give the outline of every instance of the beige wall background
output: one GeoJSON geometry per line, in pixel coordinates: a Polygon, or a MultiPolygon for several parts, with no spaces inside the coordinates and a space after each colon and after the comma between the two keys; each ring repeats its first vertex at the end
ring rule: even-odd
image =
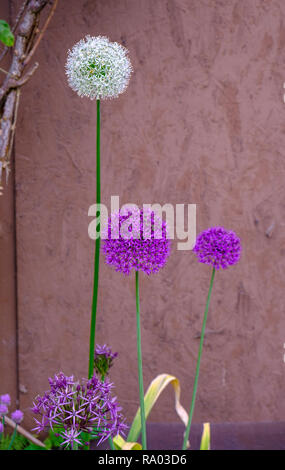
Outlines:
{"type": "MultiPolygon", "coordinates": [[[[285,46],[285,3],[281,0],[61,0],[37,54],[40,67],[23,92],[15,148],[16,170],[16,203],[19,358],[20,407],[26,412],[26,425],[30,426],[29,408],[34,396],[47,388],[49,376],[60,371],[80,377],[87,375],[94,244],[88,237],[88,207],[95,202],[95,172],[96,104],[86,99],[80,99],[67,85],[64,69],[67,50],[86,35],[105,35],[129,48],[134,73],[127,92],[118,99],[102,103],[102,201],[109,206],[111,195],[119,195],[121,203],[197,203],[197,232],[216,224],[237,231],[243,243],[243,256],[237,267],[217,273],[208,321],[194,422],[285,420],[284,346],[285,338],[284,260],[285,252],[284,226],[285,128],[283,93],[285,46]]],[[[141,276],[141,302],[144,373],[145,388],[158,373],[169,372],[181,380],[183,405],[189,409],[200,331],[210,275],[209,267],[199,264],[191,251],[178,251],[175,240],[169,262],[160,273],[151,277],[141,276]]],[[[105,264],[102,256],[101,265],[97,342],[110,344],[120,354],[111,376],[128,421],[132,418],[138,405],[136,352],[134,276],[124,277],[105,264]]],[[[170,389],[155,406],[151,421],[177,421],[170,389]]],[[[1,291],[1,336],[14,345],[13,331],[6,332],[6,319],[10,314],[5,307],[5,297],[9,292],[9,302],[14,304],[12,289],[1,291]]],[[[12,352],[4,348],[1,340],[1,393],[15,370],[3,366],[2,351],[9,362],[12,352]]],[[[1,200],[1,224],[10,224],[9,189],[1,200]]],[[[8,250],[1,238],[1,287],[12,270],[2,251],[8,250]]]]}

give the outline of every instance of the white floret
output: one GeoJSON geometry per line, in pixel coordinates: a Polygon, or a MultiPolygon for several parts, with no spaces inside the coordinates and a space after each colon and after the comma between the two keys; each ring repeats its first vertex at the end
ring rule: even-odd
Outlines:
{"type": "Polygon", "coordinates": [[[117,97],[126,90],[132,71],[132,67],[128,56],[128,52],[126,48],[115,42],[110,42],[108,38],[100,36],[96,37],[87,36],[78,42],[72,49],[68,51],[68,56],[66,64],[66,72],[69,84],[72,89],[77,92],[79,96],[88,96],[91,100],[96,99],[104,100],[117,97]]]}

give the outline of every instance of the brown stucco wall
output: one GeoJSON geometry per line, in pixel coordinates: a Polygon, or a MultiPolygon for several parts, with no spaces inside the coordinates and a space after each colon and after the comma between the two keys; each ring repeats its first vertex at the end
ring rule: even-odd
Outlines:
{"type": "MultiPolygon", "coordinates": [[[[5,188],[5,177],[2,181],[2,185],[5,189],[2,196],[0,196],[0,394],[10,393],[12,401],[11,406],[15,407],[17,404],[18,389],[17,376],[18,372],[17,361],[17,339],[16,288],[16,246],[14,192],[14,174],[9,176],[9,184],[5,188]]],[[[10,14],[9,1],[1,1],[0,8],[0,18],[9,21],[10,14]]],[[[8,57],[1,64],[2,68],[8,66],[9,62],[8,57]]]]}
{"type": "MultiPolygon", "coordinates": [[[[19,357],[20,385],[28,391],[20,397],[20,405],[27,413],[34,396],[46,389],[48,376],[61,370],[79,377],[87,375],[90,312],[94,246],[87,234],[89,206],[95,202],[95,143],[96,103],[78,97],[67,85],[64,70],[67,50],[86,34],[107,36],[126,45],[130,52],[134,73],[127,92],[118,99],[102,103],[102,201],[109,205],[111,195],[119,195],[121,202],[197,203],[197,231],[220,224],[237,232],[243,242],[243,255],[239,265],[216,275],[204,352],[194,422],[285,420],[283,347],[285,322],[284,309],[284,169],[285,127],[283,98],[285,29],[284,25],[285,5],[283,0],[143,0],[62,0],[37,53],[40,68],[23,92],[16,142],[19,357]]],[[[209,268],[198,264],[192,252],[177,251],[174,241],[170,261],[160,273],[151,277],[141,276],[141,298],[143,350],[145,387],[157,373],[168,372],[181,379],[183,405],[188,408],[194,378],[198,339],[210,274],[209,268]]],[[[112,371],[117,393],[128,419],[134,415],[138,402],[136,359],[134,277],[125,278],[104,264],[102,257],[101,269],[97,341],[111,345],[120,355],[112,371]]],[[[175,421],[172,392],[168,390],[150,415],[152,421],[175,421]]]]}

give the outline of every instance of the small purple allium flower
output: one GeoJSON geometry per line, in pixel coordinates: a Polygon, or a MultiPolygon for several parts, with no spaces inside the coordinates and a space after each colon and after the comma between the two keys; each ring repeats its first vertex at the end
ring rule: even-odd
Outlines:
{"type": "Polygon", "coordinates": [[[95,376],[89,380],[82,379],[81,383],[74,380],[73,376],[68,377],[61,373],[49,379],[50,386],[50,390],[45,392],[43,396],[38,396],[35,401],[32,410],[36,415],[39,415],[39,419],[35,419],[37,426],[33,429],[39,432],[49,428],[63,438],[62,446],[73,448],[75,444],[84,445],[86,439],[82,433],[87,433],[100,440],[98,444],[110,437],[114,437],[120,432],[124,433],[126,426],[118,405],[115,398],[111,396],[111,391],[113,384],[108,381],[102,383],[100,379],[95,376]]]}
{"type": "Polygon", "coordinates": [[[15,410],[11,415],[12,420],[17,424],[20,424],[22,422],[24,415],[22,411],[20,410],[15,410]]]}
{"type": "Polygon", "coordinates": [[[151,209],[142,209],[132,207],[123,214],[122,210],[118,213],[112,214],[108,221],[108,228],[105,234],[102,246],[102,250],[106,257],[106,263],[114,266],[116,270],[128,275],[132,269],[137,271],[141,270],[147,274],[156,273],[164,266],[170,253],[170,240],[167,235],[167,230],[166,223],[159,218],[151,209]]]}
{"type": "Polygon", "coordinates": [[[5,416],[8,412],[8,408],[7,405],[3,404],[0,404],[0,415],[1,417],[5,416]]]}
{"type": "Polygon", "coordinates": [[[217,269],[222,268],[224,269],[235,264],[239,261],[241,253],[241,245],[240,240],[233,231],[228,231],[222,227],[213,227],[200,233],[197,239],[193,250],[197,255],[199,262],[210,265],[217,269]]]}
{"type": "Polygon", "coordinates": [[[4,427],[2,421],[0,421],[0,434],[4,431],[4,427]]]}
{"type": "Polygon", "coordinates": [[[94,359],[94,366],[96,373],[97,373],[102,377],[100,378],[105,378],[113,364],[113,360],[118,356],[118,352],[112,353],[111,348],[104,344],[103,346],[97,345],[96,344],[94,359]]]}
{"type": "Polygon", "coordinates": [[[0,403],[5,405],[8,406],[10,405],[11,401],[10,395],[8,394],[3,394],[5,395],[1,395],[0,398],[0,403]]]}

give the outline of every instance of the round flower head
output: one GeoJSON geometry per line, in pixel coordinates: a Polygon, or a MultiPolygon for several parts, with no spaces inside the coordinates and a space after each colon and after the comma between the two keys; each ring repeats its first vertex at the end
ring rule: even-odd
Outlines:
{"type": "Polygon", "coordinates": [[[84,379],[80,382],[74,380],[73,376],[68,377],[61,373],[53,378],[49,378],[50,388],[43,396],[38,396],[35,401],[32,411],[40,417],[40,419],[35,419],[37,426],[33,429],[39,432],[50,428],[62,438],[61,445],[69,448],[73,448],[75,444],[80,445],[84,445],[84,433],[88,433],[93,437],[99,440],[98,444],[109,437],[113,437],[119,433],[123,433],[126,426],[115,398],[111,394],[111,390],[113,386],[109,381],[102,382],[95,376],[89,380],[84,379]]]}
{"type": "Polygon", "coordinates": [[[15,410],[11,415],[12,420],[17,424],[20,424],[22,422],[24,415],[22,411],[20,410],[15,410]]]}
{"type": "Polygon", "coordinates": [[[3,404],[0,404],[0,415],[1,417],[5,416],[8,412],[8,408],[7,405],[3,404]]]}
{"type": "Polygon", "coordinates": [[[9,406],[11,402],[11,399],[9,394],[3,394],[5,395],[1,395],[0,398],[0,403],[5,405],[9,406]]]}
{"type": "Polygon", "coordinates": [[[106,263],[114,266],[116,270],[128,275],[132,269],[137,271],[141,270],[147,274],[156,273],[164,266],[170,253],[170,241],[167,237],[167,230],[166,223],[150,209],[140,209],[136,207],[124,210],[113,214],[108,221],[108,227],[103,237],[102,250],[106,257],[106,263]]]}
{"type": "Polygon", "coordinates": [[[197,255],[199,262],[211,265],[217,269],[222,268],[224,269],[235,264],[239,261],[241,253],[241,245],[240,240],[234,232],[225,230],[223,227],[213,227],[202,232],[198,237],[193,250],[197,255]]]}
{"type": "Polygon", "coordinates": [[[132,69],[127,49],[115,42],[110,42],[108,38],[100,36],[96,37],[87,36],[78,42],[72,49],[68,51],[68,56],[66,64],[66,72],[69,84],[72,89],[77,92],[79,96],[88,96],[91,100],[96,99],[100,100],[114,98],[125,91],[128,85],[132,69]]]}
{"type": "Polygon", "coordinates": [[[97,344],[95,349],[94,362],[94,366],[96,373],[100,375],[101,377],[105,377],[108,373],[113,364],[113,360],[118,356],[118,352],[112,353],[112,349],[105,344],[101,346],[97,344]]]}

